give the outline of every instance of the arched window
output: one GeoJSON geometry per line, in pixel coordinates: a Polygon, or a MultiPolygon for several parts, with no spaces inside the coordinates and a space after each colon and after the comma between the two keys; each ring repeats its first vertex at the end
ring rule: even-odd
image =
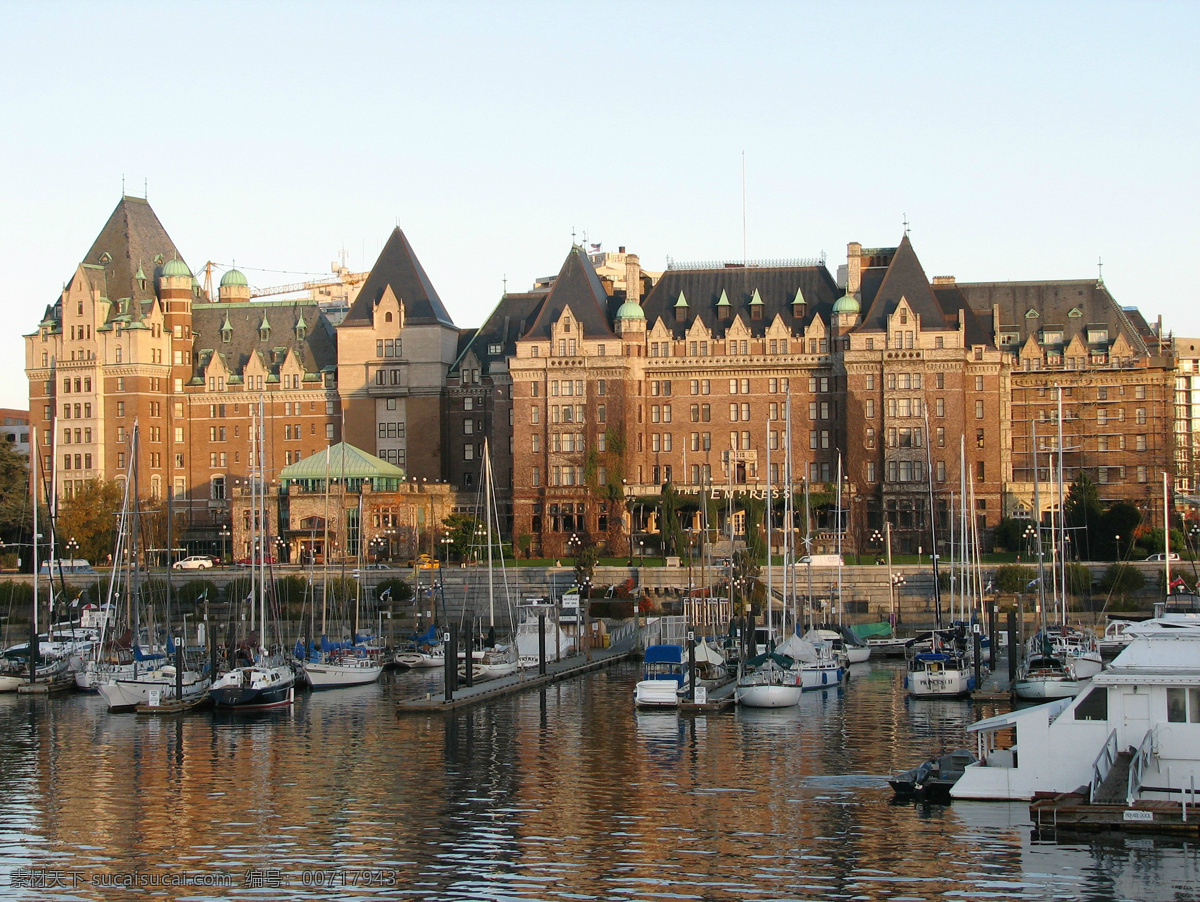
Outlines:
{"type": "Polygon", "coordinates": [[[385,322],[390,323],[393,321],[393,314],[390,312],[385,312],[385,322]]]}

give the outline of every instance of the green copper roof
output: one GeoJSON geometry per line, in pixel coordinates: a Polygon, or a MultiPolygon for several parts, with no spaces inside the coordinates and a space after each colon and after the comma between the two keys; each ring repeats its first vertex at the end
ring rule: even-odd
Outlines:
{"type": "Polygon", "coordinates": [[[851,314],[856,315],[860,313],[861,309],[859,302],[848,291],[845,295],[837,300],[833,305],[832,312],[834,315],[845,314],[851,314]]]}
{"type": "Polygon", "coordinates": [[[674,306],[676,308],[686,308],[689,306],[687,302],[683,291],[681,290],[677,301],[674,306]]]}
{"type": "Polygon", "coordinates": [[[286,480],[325,480],[327,476],[332,479],[384,479],[401,480],[405,478],[404,470],[347,443],[343,442],[327,448],[325,452],[319,453],[284,468],[280,473],[280,478],[286,480]]]}
{"type": "Polygon", "coordinates": [[[219,285],[220,288],[237,286],[239,287],[248,286],[248,281],[243,273],[235,269],[231,269],[222,276],[219,285]]]}
{"type": "Polygon", "coordinates": [[[755,288],[750,302],[750,306],[763,305],[764,303],[761,297],[757,288],[755,288]]]}
{"type": "Polygon", "coordinates": [[[616,314],[616,319],[624,319],[645,320],[645,314],[640,305],[631,301],[625,301],[619,308],[616,314]]]}
{"type": "Polygon", "coordinates": [[[802,291],[798,286],[795,296],[793,300],[793,305],[806,305],[806,300],[803,295],[802,291]]]}
{"type": "Polygon", "coordinates": [[[732,306],[728,298],[726,291],[723,288],[721,295],[717,304],[718,307],[727,307],[732,306]]]}
{"type": "Polygon", "coordinates": [[[176,258],[168,261],[162,266],[162,277],[180,277],[191,278],[192,274],[190,270],[184,262],[176,258]]]}

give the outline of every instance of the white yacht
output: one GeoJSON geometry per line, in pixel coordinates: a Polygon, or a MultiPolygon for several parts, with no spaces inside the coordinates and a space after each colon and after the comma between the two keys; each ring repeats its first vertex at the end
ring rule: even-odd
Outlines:
{"type": "Polygon", "coordinates": [[[1071,792],[1084,785],[1092,799],[1119,797],[1126,804],[1143,799],[1176,799],[1200,778],[1200,620],[1165,617],[1125,628],[1131,644],[1075,698],[1062,699],[979,721],[968,729],[976,735],[979,763],[969,766],[951,791],[952,798],[1002,800],[1031,799],[1036,792],[1071,792]]]}

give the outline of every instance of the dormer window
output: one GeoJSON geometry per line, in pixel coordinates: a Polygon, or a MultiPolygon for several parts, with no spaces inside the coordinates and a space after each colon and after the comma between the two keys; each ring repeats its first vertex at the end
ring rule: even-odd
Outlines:
{"type": "Polygon", "coordinates": [[[723,322],[730,321],[732,317],[732,308],[727,306],[718,307],[718,319],[723,322]]]}
{"type": "Polygon", "coordinates": [[[563,322],[563,333],[571,333],[571,321],[569,317],[564,317],[563,322]]]}
{"type": "Polygon", "coordinates": [[[752,320],[759,320],[763,319],[763,310],[764,308],[762,304],[750,306],[752,320]]]}
{"type": "Polygon", "coordinates": [[[112,262],[112,256],[107,252],[103,252],[98,259],[100,264],[107,264],[112,262]]]}
{"type": "Polygon", "coordinates": [[[299,341],[304,341],[306,337],[306,324],[302,321],[298,321],[295,328],[296,338],[299,341]]]}
{"type": "Polygon", "coordinates": [[[678,323],[686,323],[687,319],[687,314],[688,312],[686,307],[676,307],[675,311],[676,321],[678,323]]]}

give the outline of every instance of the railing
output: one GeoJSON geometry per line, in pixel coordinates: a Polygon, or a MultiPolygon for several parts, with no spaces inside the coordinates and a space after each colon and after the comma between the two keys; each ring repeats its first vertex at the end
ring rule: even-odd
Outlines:
{"type": "Polygon", "coordinates": [[[1126,801],[1127,805],[1132,805],[1135,799],[1135,793],[1140,789],[1144,772],[1147,766],[1156,755],[1155,729],[1151,728],[1147,732],[1131,762],[1128,780],[1126,801]]]}
{"type": "Polygon", "coordinates": [[[636,634],[636,620],[630,620],[610,630],[610,646],[615,648],[621,643],[634,638],[636,634]]]}
{"type": "Polygon", "coordinates": [[[1110,732],[1104,745],[1092,765],[1092,775],[1089,790],[1089,801],[1095,804],[1098,791],[1116,760],[1119,750],[1115,729],[1110,732]]]}

